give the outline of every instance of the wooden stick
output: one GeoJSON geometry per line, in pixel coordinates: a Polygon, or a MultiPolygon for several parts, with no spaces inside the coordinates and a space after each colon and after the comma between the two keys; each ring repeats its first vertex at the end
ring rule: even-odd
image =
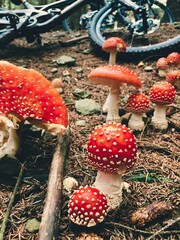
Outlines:
{"type": "Polygon", "coordinates": [[[58,141],[53,157],[50,170],[48,182],[47,193],[46,199],[39,230],[39,240],[54,240],[58,238],[58,226],[61,206],[62,198],[62,188],[63,172],[64,168],[65,160],[67,156],[69,145],[69,134],[67,131],[67,133],[58,137],[58,141]]]}
{"type": "Polygon", "coordinates": [[[13,191],[10,198],[9,204],[8,204],[4,219],[3,220],[2,225],[0,231],[0,240],[3,240],[4,238],[4,236],[7,224],[9,220],[9,216],[13,205],[16,194],[19,186],[21,182],[25,167],[26,162],[24,162],[21,167],[18,178],[17,177],[17,181],[13,191]]]}

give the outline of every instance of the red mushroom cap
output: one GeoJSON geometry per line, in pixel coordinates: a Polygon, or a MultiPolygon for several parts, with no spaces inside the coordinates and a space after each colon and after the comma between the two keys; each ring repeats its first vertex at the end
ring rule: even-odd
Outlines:
{"type": "Polygon", "coordinates": [[[126,51],[126,45],[125,43],[121,38],[117,37],[110,37],[112,38],[108,38],[104,43],[102,47],[103,51],[110,52],[115,49],[116,50],[120,52],[122,52],[126,51]]]}
{"type": "Polygon", "coordinates": [[[145,94],[141,93],[135,93],[133,94],[129,97],[127,104],[126,103],[126,107],[127,111],[134,112],[144,113],[148,111],[149,109],[149,103],[150,105],[148,97],[145,94]]]}
{"type": "Polygon", "coordinates": [[[122,83],[126,83],[134,86],[138,88],[142,87],[141,86],[141,81],[139,77],[131,70],[123,66],[111,65],[106,65],[108,66],[104,66],[93,69],[89,74],[88,77],[91,82],[98,84],[106,85],[110,86],[111,85],[111,81],[119,82],[120,84],[122,83]]]}
{"type": "Polygon", "coordinates": [[[16,114],[22,120],[28,119],[29,120],[33,119],[33,121],[37,122],[37,125],[42,125],[53,133],[59,133],[65,130],[68,124],[68,111],[66,107],[64,102],[58,92],[53,86],[43,75],[36,71],[32,69],[27,69],[20,67],[18,67],[6,61],[0,61],[0,103],[1,101],[0,110],[0,115],[16,114]]]}
{"type": "Polygon", "coordinates": [[[169,72],[168,72],[166,76],[166,81],[172,84],[177,81],[180,80],[180,71],[178,70],[174,70],[169,72]]]}
{"type": "Polygon", "coordinates": [[[166,58],[164,57],[160,58],[159,58],[156,63],[156,65],[157,69],[167,69],[168,65],[168,62],[166,58]]]}
{"type": "Polygon", "coordinates": [[[167,57],[168,64],[172,65],[176,65],[180,64],[180,53],[176,52],[171,52],[173,53],[170,53],[167,57]]]}
{"type": "Polygon", "coordinates": [[[173,85],[170,83],[166,81],[160,81],[162,82],[158,82],[153,85],[150,90],[150,94],[149,92],[151,102],[158,104],[169,104],[173,103],[175,98],[176,92],[176,91],[173,85]]]}
{"type": "Polygon", "coordinates": [[[108,207],[106,196],[99,190],[94,187],[88,186],[84,186],[86,187],[81,187],[73,193],[70,199],[68,206],[69,207],[68,211],[68,215],[71,220],[72,221],[76,224],[90,227],[95,225],[103,221],[107,215],[108,207]]]}
{"type": "Polygon", "coordinates": [[[94,168],[106,172],[116,173],[126,166],[126,169],[130,169],[135,164],[136,160],[137,148],[135,138],[131,130],[124,125],[117,123],[111,122],[113,123],[106,123],[102,125],[96,127],[94,131],[90,135],[88,143],[88,158],[94,168]]]}

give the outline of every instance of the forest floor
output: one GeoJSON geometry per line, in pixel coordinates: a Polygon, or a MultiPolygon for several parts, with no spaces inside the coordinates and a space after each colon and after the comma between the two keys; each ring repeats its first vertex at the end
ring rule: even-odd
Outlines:
{"type": "MultiPolygon", "coordinates": [[[[153,105],[145,118],[146,125],[142,132],[135,132],[138,149],[138,161],[134,168],[123,176],[123,179],[130,184],[130,192],[123,191],[123,201],[120,207],[109,214],[103,223],[93,228],[86,228],[75,225],[67,218],[67,211],[68,197],[64,195],[61,211],[61,219],[59,227],[59,239],[63,240],[76,239],[80,233],[84,232],[89,233],[94,233],[105,240],[127,240],[160,239],[175,240],[180,239],[178,222],[179,210],[179,175],[180,163],[179,165],[180,141],[179,129],[180,113],[179,96],[178,93],[175,102],[167,108],[167,116],[169,125],[167,130],[161,131],[153,129],[149,123],[153,112],[153,105]],[[160,216],[140,227],[132,225],[131,216],[134,211],[140,207],[147,206],[152,203],[160,201],[169,202],[172,206],[171,210],[163,212],[160,216]],[[152,235],[157,232],[160,234],[152,235]]],[[[27,44],[23,39],[14,41],[5,48],[0,50],[1,59],[6,60],[23,67],[32,68],[40,72],[50,81],[59,77],[62,81],[62,96],[66,103],[69,110],[70,122],[70,145],[69,154],[65,168],[64,177],[70,176],[75,178],[80,185],[92,184],[96,175],[96,171],[89,166],[87,162],[87,145],[88,137],[95,126],[106,122],[106,115],[101,112],[91,115],[83,115],[77,112],[75,108],[75,101],[79,98],[72,93],[78,88],[82,89],[90,94],[90,98],[93,99],[102,106],[108,93],[108,88],[89,83],[87,76],[90,71],[99,66],[107,63],[107,59],[103,59],[95,55],[91,46],[88,37],[67,45],[67,41],[74,38],[73,34],[61,32],[54,32],[43,35],[44,46],[39,46],[35,44],[27,44]],[[66,65],[58,66],[52,61],[63,55],[69,56],[76,59],[75,65],[69,66],[66,65]],[[85,120],[85,125],[80,127],[77,123],[78,120],[85,120]],[[57,68],[55,72],[53,68],[57,68]]],[[[22,182],[15,199],[7,227],[5,240],[20,239],[30,240],[37,239],[38,233],[30,233],[25,228],[26,222],[30,219],[35,218],[40,221],[47,188],[47,181],[54,148],[56,144],[56,139],[52,138],[43,138],[40,132],[29,129],[24,130],[22,145],[21,162],[26,161],[26,167],[22,182]]],[[[156,82],[163,80],[157,74],[155,64],[155,60],[146,59],[142,59],[142,66],[137,65],[140,62],[135,60],[130,63],[120,63],[133,70],[142,80],[142,92],[148,95],[150,87],[156,82]],[[151,67],[153,71],[144,71],[147,66],[151,67]]],[[[9,176],[0,178],[0,220],[1,222],[6,211],[10,196],[13,190],[16,178],[9,176]]],[[[124,108],[127,98],[134,90],[133,87],[122,87],[120,107],[120,113],[123,123],[127,124],[129,116],[124,108]]]]}

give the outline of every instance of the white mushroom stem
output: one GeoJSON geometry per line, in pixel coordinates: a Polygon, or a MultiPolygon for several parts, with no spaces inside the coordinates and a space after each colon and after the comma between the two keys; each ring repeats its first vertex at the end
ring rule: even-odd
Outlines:
{"type": "Polygon", "coordinates": [[[19,135],[18,137],[16,126],[15,128],[13,122],[6,117],[2,116],[0,116],[0,159],[6,155],[13,156],[13,158],[16,154],[19,148],[19,135]]]}
{"type": "Polygon", "coordinates": [[[116,63],[116,61],[117,49],[115,48],[110,51],[109,60],[109,65],[115,65],[116,63]]]}
{"type": "Polygon", "coordinates": [[[108,98],[107,107],[108,112],[107,117],[107,122],[110,121],[120,122],[119,109],[120,98],[119,100],[120,92],[120,88],[118,83],[112,83],[109,94],[108,98]]]}
{"type": "Polygon", "coordinates": [[[166,105],[160,105],[156,104],[155,106],[154,113],[152,118],[151,123],[156,129],[163,130],[167,129],[168,125],[168,122],[166,118],[166,105]]]}
{"type": "Polygon", "coordinates": [[[128,123],[128,127],[133,130],[137,130],[141,131],[144,127],[143,114],[144,113],[138,113],[132,112],[131,116],[128,123]]]}
{"type": "Polygon", "coordinates": [[[93,185],[95,187],[100,190],[100,191],[106,195],[109,207],[109,210],[111,210],[115,209],[120,206],[120,205],[122,201],[122,189],[125,188],[127,189],[128,188],[126,183],[123,182],[122,179],[121,175],[114,173],[107,173],[100,171],[98,171],[97,174],[95,181],[93,185]]]}

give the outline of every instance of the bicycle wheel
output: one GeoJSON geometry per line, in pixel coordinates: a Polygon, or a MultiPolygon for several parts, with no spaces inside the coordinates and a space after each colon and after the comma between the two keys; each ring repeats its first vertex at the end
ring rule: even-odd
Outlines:
{"type": "Polygon", "coordinates": [[[152,56],[157,57],[167,54],[173,51],[178,51],[180,48],[180,40],[179,31],[173,23],[173,16],[169,9],[158,1],[154,1],[154,5],[150,6],[148,4],[144,4],[144,5],[148,11],[148,19],[147,19],[149,26],[148,32],[145,35],[141,30],[142,20],[138,18],[138,16],[127,7],[122,6],[118,1],[115,1],[110,4],[104,7],[96,14],[92,20],[89,30],[88,29],[89,36],[94,46],[98,48],[98,52],[106,56],[108,55],[102,52],[102,46],[105,40],[106,39],[113,36],[117,36],[123,39],[127,46],[127,51],[124,53],[120,53],[119,55],[123,60],[126,59],[140,59],[152,56]]]}

